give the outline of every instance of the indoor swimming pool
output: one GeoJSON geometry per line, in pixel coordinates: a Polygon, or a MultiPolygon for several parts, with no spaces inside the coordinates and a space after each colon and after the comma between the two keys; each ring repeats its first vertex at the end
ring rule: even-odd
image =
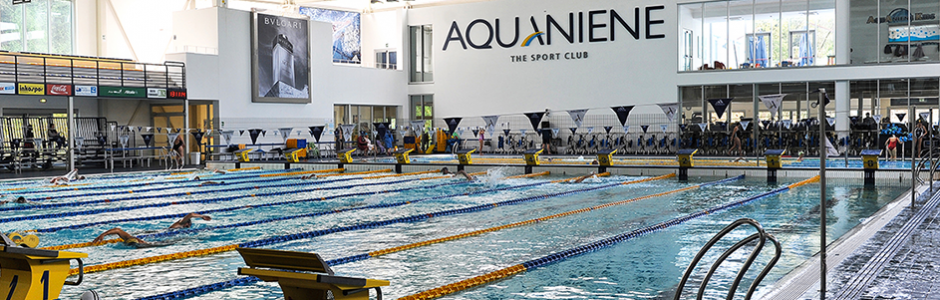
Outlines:
{"type": "MultiPolygon", "coordinates": [[[[317,171],[317,179],[299,179],[313,171],[291,170],[240,170],[220,174],[207,171],[184,173],[154,172],[95,177],[64,187],[50,187],[38,180],[1,182],[0,191],[6,201],[22,195],[34,203],[0,205],[0,232],[18,231],[39,235],[42,247],[87,253],[84,284],[63,289],[62,299],[77,299],[85,290],[96,290],[106,299],[174,298],[201,299],[281,299],[280,288],[274,283],[256,282],[235,272],[246,265],[233,249],[237,246],[319,253],[338,275],[389,280],[392,285],[382,289],[387,299],[398,299],[517,265],[525,265],[525,270],[505,279],[444,295],[448,299],[670,298],[691,258],[716,232],[738,218],[754,218],[781,241],[784,251],[780,261],[757,292],[764,295],[769,286],[818,252],[819,184],[792,185],[808,178],[788,178],[769,185],[764,178],[692,178],[684,183],[671,176],[616,176],[592,178],[580,183],[557,182],[572,176],[551,175],[513,178],[521,169],[493,168],[473,182],[429,172],[396,175],[387,171],[338,173],[334,170],[317,171]],[[145,241],[170,244],[165,246],[138,249],[119,243],[88,244],[100,233],[117,226],[145,241]],[[211,221],[196,220],[190,229],[166,230],[172,223],[191,211],[211,215],[211,221]],[[219,183],[201,187],[207,180],[219,183]]],[[[827,206],[829,238],[834,241],[904,192],[905,185],[864,188],[860,180],[828,185],[827,192],[834,200],[827,206]]],[[[725,263],[705,294],[711,299],[723,298],[746,252],[725,263]]],[[[723,242],[726,247],[754,231],[738,230],[723,242]]],[[[762,268],[773,252],[766,248],[754,269],[762,268]]],[[[685,290],[694,293],[704,269],[685,290]]]]}

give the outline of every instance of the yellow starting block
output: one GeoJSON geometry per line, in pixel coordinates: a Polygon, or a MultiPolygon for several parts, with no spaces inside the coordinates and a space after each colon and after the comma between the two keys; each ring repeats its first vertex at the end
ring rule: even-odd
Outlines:
{"type": "Polygon", "coordinates": [[[238,275],[254,276],[266,282],[278,282],[282,289],[285,299],[300,300],[327,299],[327,291],[331,292],[334,299],[369,300],[369,289],[376,289],[377,299],[382,299],[380,286],[389,286],[390,281],[360,278],[335,276],[327,264],[317,254],[300,252],[245,248],[236,248],[250,268],[238,268],[238,275]],[[316,272],[322,274],[302,273],[296,271],[316,272]]]}
{"type": "Polygon", "coordinates": [[[6,297],[3,299],[58,299],[64,285],[80,285],[83,279],[83,272],[79,272],[77,282],[66,282],[70,268],[70,260],[77,260],[79,270],[83,269],[81,258],[85,258],[89,255],[84,253],[44,250],[25,248],[9,245],[13,242],[3,236],[3,240],[0,244],[0,297],[6,297]]]}
{"type": "Polygon", "coordinates": [[[873,150],[861,150],[861,154],[863,161],[863,168],[867,170],[875,170],[879,169],[879,158],[882,154],[882,150],[875,149],[873,150]]]}
{"type": "Polygon", "coordinates": [[[698,149],[680,149],[677,153],[679,166],[682,168],[692,168],[694,165],[693,154],[697,153],[698,149]]]}
{"type": "Polygon", "coordinates": [[[539,164],[538,157],[543,151],[543,149],[529,149],[531,150],[526,150],[524,153],[525,162],[527,166],[538,166],[539,164]]]}
{"type": "Polygon", "coordinates": [[[288,162],[295,163],[299,162],[300,158],[304,158],[307,156],[306,153],[306,148],[292,148],[284,151],[284,154],[288,162]]]}
{"type": "Polygon", "coordinates": [[[772,169],[777,169],[781,168],[781,161],[780,157],[785,154],[786,150],[784,149],[769,149],[765,151],[765,159],[767,164],[767,168],[772,169]]]}
{"type": "Polygon", "coordinates": [[[394,154],[399,165],[400,164],[410,164],[410,160],[409,155],[415,149],[411,149],[405,148],[394,152],[394,154]]]}
{"type": "Polygon", "coordinates": [[[458,160],[460,165],[468,165],[472,164],[471,155],[477,149],[465,149],[463,150],[458,150],[457,152],[458,160]]]}
{"type": "Polygon", "coordinates": [[[604,150],[599,150],[597,153],[597,157],[598,163],[600,166],[607,167],[612,166],[612,155],[618,150],[614,149],[606,149],[604,150]]]}
{"type": "Polygon", "coordinates": [[[248,162],[250,161],[249,157],[249,153],[253,152],[256,149],[250,148],[243,148],[245,149],[236,150],[235,153],[236,158],[238,162],[248,162]]]}
{"type": "Polygon", "coordinates": [[[351,154],[357,150],[356,148],[351,148],[347,149],[344,149],[337,153],[338,158],[340,162],[345,164],[348,163],[352,163],[353,161],[351,154]]]}
{"type": "Polygon", "coordinates": [[[8,235],[9,239],[16,245],[23,247],[30,248],[36,248],[41,240],[35,235],[29,235],[23,236],[18,233],[13,232],[8,235]]]}

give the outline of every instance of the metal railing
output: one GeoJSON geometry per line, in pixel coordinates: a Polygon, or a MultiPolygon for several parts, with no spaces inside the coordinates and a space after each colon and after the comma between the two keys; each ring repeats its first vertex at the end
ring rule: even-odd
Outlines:
{"type": "Polygon", "coordinates": [[[706,289],[710,280],[719,266],[735,252],[741,248],[757,240],[757,244],[743,264],[741,268],[738,272],[730,288],[726,299],[730,300],[734,298],[737,289],[746,273],[763,248],[768,239],[775,245],[775,252],[774,256],[767,264],[758,276],[753,281],[748,289],[745,299],[750,299],[759,285],[780,258],[782,249],[781,245],[774,236],[764,231],[760,223],[755,220],[748,218],[743,218],[735,221],[723,229],[710,240],[696,255],[685,272],[678,286],[674,299],[678,300],[682,299],[682,293],[685,285],[698,264],[709,250],[726,235],[740,226],[745,225],[751,225],[758,231],[732,246],[721,255],[712,265],[700,286],[697,295],[697,299],[702,300],[706,289]]]}
{"type": "Polygon", "coordinates": [[[99,58],[75,56],[66,56],[28,53],[0,52],[0,82],[19,83],[63,84],[78,85],[128,87],[151,88],[186,88],[185,77],[185,64],[181,62],[166,62],[162,64],[142,63],[121,59],[99,58]]]}

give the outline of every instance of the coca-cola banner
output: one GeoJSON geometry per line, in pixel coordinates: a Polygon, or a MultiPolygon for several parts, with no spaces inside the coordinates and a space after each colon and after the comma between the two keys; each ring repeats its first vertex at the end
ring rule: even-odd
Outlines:
{"type": "Polygon", "coordinates": [[[47,84],[46,91],[46,95],[61,96],[72,96],[72,85],[56,84],[47,84]]]}

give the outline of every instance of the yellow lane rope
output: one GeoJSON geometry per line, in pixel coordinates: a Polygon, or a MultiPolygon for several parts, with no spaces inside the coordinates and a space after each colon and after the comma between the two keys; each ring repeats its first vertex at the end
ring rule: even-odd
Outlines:
{"type": "Polygon", "coordinates": [[[299,171],[282,173],[270,174],[264,174],[258,176],[264,178],[272,177],[289,176],[301,175],[321,173],[341,172],[345,170],[344,168],[335,168],[333,169],[322,170],[304,171],[299,171]]]}
{"type": "Polygon", "coordinates": [[[518,175],[506,177],[505,179],[509,179],[528,178],[542,176],[546,176],[550,175],[550,171],[546,171],[542,172],[536,173],[522,175],[518,175]]]}
{"type": "MultiPolygon", "coordinates": [[[[609,207],[613,206],[626,204],[647,199],[672,194],[697,188],[700,186],[696,185],[688,187],[670,191],[649,195],[626,200],[599,205],[542,217],[499,226],[431,240],[424,241],[386,249],[374,251],[368,253],[370,257],[375,257],[387,254],[448,241],[450,241],[497,231],[540,222],[562,217],[609,207]]],[[[622,183],[625,185],[643,182],[647,180],[637,180],[622,183]]],[[[664,179],[669,177],[661,176],[654,180],[664,179]]],[[[572,180],[578,177],[567,179],[572,180]]]]}
{"type": "Polygon", "coordinates": [[[359,175],[370,174],[381,173],[385,173],[392,172],[392,169],[381,169],[383,170],[365,171],[360,172],[344,173],[333,174],[321,175],[317,176],[317,178],[331,177],[338,176],[359,175]]]}
{"type": "MultiPolygon", "coordinates": [[[[572,178],[559,180],[552,181],[552,183],[559,183],[572,181],[578,179],[582,177],[574,177],[576,178],[572,178]]],[[[609,173],[611,172],[604,172],[602,173],[596,174],[597,177],[604,177],[612,175],[609,173]]]]}
{"type": "MultiPolygon", "coordinates": [[[[454,176],[452,175],[446,175],[442,176],[428,177],[422,178],[417,179],[419,180],[425,180],[442,179],[451,178],[454,176]]],[[[488,173],[485,171],[482,172],[468,173],[468,175],[473,176],[480,176],[485,175],[488,173]]]]}
{"type": "Polygon", "coordinates": [[[813,177],[796,183],[789,185],[789,189],[793,189],[801,186],[817,182],[821,181],[820,180],[820,175],[817,175],[813,177]]]}
{"type": "Polygon", "coordinates": [[[377,179],[384,178],[397,177],[410,176],[424,174],[437,173],[441,171],[439,170],[431,170],[427,171],[416,172],[397,174],[385,175],[373,176],[365,177],[362,179],[377,179]]]}
{"type": "MultiPolygon", "coordinates": [[[[124,261],[88,266],[84,267],[84,272],[87,273],[97,272],[122,268],[133,266],[160,262],[214,254],[235,250],[238,245],[230,245],[220,247],[176,253],[124,261]]],[[[120,241],[115,239],[102,242],[97,244],[111,243],[115,243],[120,241]]],[[[78,268],[70,269],[70,275],[78,274],[78,268]]],[[[623,183],[626,184],[649,181],[645,179],[623,183]]],[[[95,244],[87,243],[90,246],[95,246],[95,244]]],[[[484,174],[487,172],[479,172],[484,174]]],[[[659,176],[663,178],[669,177],[659,176]]],[[[449,179],[449,176],[444,177],[449,179]]]]}

